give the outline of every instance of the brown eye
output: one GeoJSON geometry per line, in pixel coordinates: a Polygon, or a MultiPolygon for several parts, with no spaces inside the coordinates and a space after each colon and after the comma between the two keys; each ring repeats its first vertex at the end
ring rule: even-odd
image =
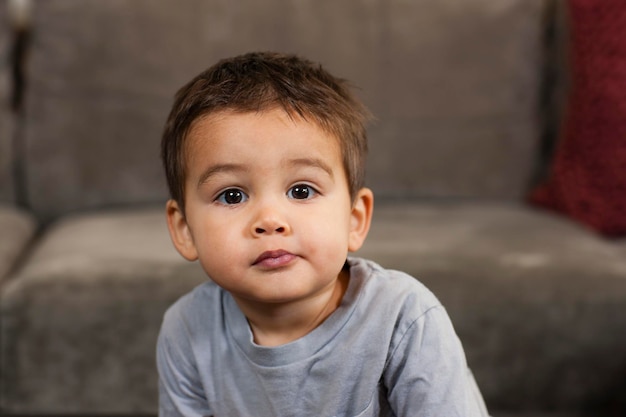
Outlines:
{"type": "Polygon", "coordinates": [[[239,204],[247,200],[247,195],[242,191],[238,189],[228,189],[223,192],[217,197],[216,201],[225,205],[232,205],[239,204]]]}
{"type": "Polygon", "coordinates": [[[291,198],[299,200],[305,200],[313,197],[317,193],[311,186],[304,184],[297,184],[290,189],[287,194],[291,198]]]}

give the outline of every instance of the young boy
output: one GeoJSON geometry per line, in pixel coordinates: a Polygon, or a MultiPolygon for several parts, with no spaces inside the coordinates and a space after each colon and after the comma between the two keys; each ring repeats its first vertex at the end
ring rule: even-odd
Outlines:
{"type": "Polygon", "coordinates": [[[160,378],[160,416],[404,416],[469,417],[487,414],[447,314],[434,295],[412,277],[348,255],[360,248],[368,233],[373,207],[373,193],[364,186],[367,111],[351,94],[345,82],[308,61],[295,56],[270,53],[252,53],[220,61],[179,90],[163,134],[162,154],[172,199],[167,204],[167,222],[174,245],[185,259],[199,262],[211,280],[180,299],[165,315],[157,347],[160,378]]]}

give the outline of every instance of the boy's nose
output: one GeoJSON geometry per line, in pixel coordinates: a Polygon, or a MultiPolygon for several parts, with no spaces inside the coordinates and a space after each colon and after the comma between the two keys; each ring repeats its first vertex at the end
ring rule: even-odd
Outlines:
{"type": "Polygon", "coordinates": [[[289,225],[282,215],[281,215],[275,211],[266,210],[261,211],[252,225],[252,231],[255,236],[274,234],[288,234],[291,230],[289,225]]]}
{"type": "Polygon", "coordinates": [[[283,233],[285,232],[285,227],[281,226],[279,226],[275,228],[270,227],[266,229],[267,228],[257,227],[255,229],[255,233],[260,235],[266,233],[270,232],[283,233]]]}

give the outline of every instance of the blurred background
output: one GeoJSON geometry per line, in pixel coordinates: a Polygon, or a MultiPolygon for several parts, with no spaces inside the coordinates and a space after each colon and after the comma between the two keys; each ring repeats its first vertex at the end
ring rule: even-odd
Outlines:
{"type": "Polygon", "coordinates": [[[154,349],[161,318],[168,305],[206,278],[196,264],[185,263],[172,249],[164,222],[165,183],[159,158],[159,137],[177,89],[219,59],[258,49],[295,53],[320,63],[333,74],[349,80],[377,119],[369,127],[370,149],[367,182],[377,196],[373,230],[360,255],[414,275],[432,289],[448,309],[493,416],[626,416],[623,394],[626,384],[626,235],[625,172],[626,6],[619,0],[182,0],[0,0],[0,411],[7,415],[157,415],[154,349]]]}

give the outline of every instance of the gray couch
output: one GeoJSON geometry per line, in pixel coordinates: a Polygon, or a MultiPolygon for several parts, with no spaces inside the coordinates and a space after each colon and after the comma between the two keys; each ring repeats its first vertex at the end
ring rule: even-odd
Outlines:
{"type": "Polygon", "coordinates": [[[0,0],[0,203],[0,405],[7,414],[155,414],[157,386],[154,347],[161,318],[168,305],[205,279],[198,265],[184,262],[171,246],[164,222],[165,187],[157,152],[160,133],[174,93],[188,79],[221,57],[256,49],[296,52],[322,63],[334,73],[352,80],[378,120],[370,128],[371,152],[367,179],[377,196],[373,228],[361,255],[415,275],[433,290],[447,307],[493,416],[625,415],[626,359],[626,242],[606,240],[564,217],[531,208],[523,199],[546,164],[546,143],[555,139],[564,89],[566,21],[562,3],[555,0],[361,0],[346,2],[326,0],[207,1],[203,0],[44,0],[33,3],[31,44],[25,59],[27,86],[23,108],[11,112],[6,105],[11,88],[8,53],[14,39],[8,29],[7,0],[0,0]]]}

